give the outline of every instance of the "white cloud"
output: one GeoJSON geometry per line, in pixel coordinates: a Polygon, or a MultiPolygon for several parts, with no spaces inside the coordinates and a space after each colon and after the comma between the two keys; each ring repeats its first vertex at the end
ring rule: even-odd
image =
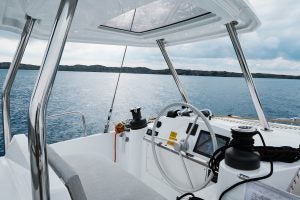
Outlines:
{"type": "Polygon", "coordinates": [[[1,62],[3,58],[2,56],[12,56],[16,50],[17,46],[17,41],[15,39],[1,38],[0,37],[0,42],[1,46],[0,51],[1,55],[0,60],[1,62]]]}
{"type": "MultiPolygon", "coordinates": [[[[299,20],[300,16],[300,0],[250,0],[258,15],[262,22],[262,26],[255,32],[246,34],[240,36],[242,46],[249,63],[249,65],[253,72],[262,72],[300,75],[300,42],[299,38],[300,32],[299,20]]],[[[228,37],[213,40],[167,48],[176,68],[186,68],[207,70],[236,71],[240,71],[232,46],[228,37]]],[[[66,64],[70,65],[77,64],[87,64],[85,65],[99,64],[111,66],[119,66],[121,62],[124,46],[118,46],[101,45],[91,44],[67,43],[62,59],[61,64],[66,64]]],[[[158,48],[147,48],[129,47],[125,62],[126,66],[143,66],[153,68],[167,68],[165,64],[158,48]]],[[[5,32],[0,32],[0,62],[7,61],[11,61],[13,54],[17,47],[17,43],[19,36],[5,32]]],[[[41,63],[46,45],[45,41],[31,40],[24,56],[23,63],[37,64],[41,63]]]]}

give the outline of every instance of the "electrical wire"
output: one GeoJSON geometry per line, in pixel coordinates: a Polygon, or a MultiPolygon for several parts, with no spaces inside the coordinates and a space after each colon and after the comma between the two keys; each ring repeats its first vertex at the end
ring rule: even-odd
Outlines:
{"type": "MultiPolygon", "coordinates": [[[[228,188],[224,191],[223,191],[219,197],[219,200],[222,200],[223,196],[230,191],[240,185],[250,182],[262,180],[267,178],[271,176],[272,176],[273,172],[273,161],[271,160],[269,160],[270,164],[270,172],[266,175],[259,177],[249,179],[245,180],[244,180],[233,185],[228,188]]],[[[258,134],[259,135],[264,147],[266,147],[266,144],[263,138],[263,137],[259,131],[258,134]]]]}
{"type": "Polygon", "coordinates": [[[181,200],[186,197],[191,196],[189,199],[190,200],[204,200],[201,198],[197,197],[192,193],[186,193],[176,198],[176,200],[181,200]]]}

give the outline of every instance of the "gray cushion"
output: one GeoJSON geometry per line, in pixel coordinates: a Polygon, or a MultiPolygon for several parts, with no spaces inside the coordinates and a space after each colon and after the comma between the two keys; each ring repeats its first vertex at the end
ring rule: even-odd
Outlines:
{"type": "Polygon", "coordinates": [[[67,188],[72,199],[73,200],[87,200],[86,196],[79,177],[76,173],[74,169],[57,154],[52,148],[48,146],[47,149],[47,154],[49,163],[55,172],[64,182],[67,188]]]}
{"type": "Polygon", "coordinates": [[[132,175],[123,170],[114,163],[106,158],[102,157],[98,154],[83,154],[79,155],[78,154],[74,155],[69,155],[63,156],[64,160],[70,164],[78,174],[82,183],[87,199],[92,200],[165,200],[165,198],[136,178],[132,175]]]}

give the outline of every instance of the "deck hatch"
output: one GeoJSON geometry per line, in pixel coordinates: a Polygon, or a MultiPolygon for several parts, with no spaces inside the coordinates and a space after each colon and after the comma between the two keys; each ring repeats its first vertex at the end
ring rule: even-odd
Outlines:
{"type": "Polygon", "coordinates": [[[134,13],[134,9],[127,12],[123,14],[111,19],[105,23],[99,26],[98,28],[108,28],[116,30],[119,30],[136,33],[143,33],[163,28],[198,18],[211,14],[211,13],[199,7],[197,3],[193,2],[196,0],[180,1],[182,0],[159,0],[140,7],[136,9],[136,15],[134,21],[133,26],[131,31],[129,31],[132,18],[134,13]]]}

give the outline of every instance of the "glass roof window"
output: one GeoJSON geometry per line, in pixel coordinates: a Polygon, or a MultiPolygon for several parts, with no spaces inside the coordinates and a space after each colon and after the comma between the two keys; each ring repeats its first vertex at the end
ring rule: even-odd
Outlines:
{"type": "MultiPolygon", "coordinates": [[[[137,7],[136,11],[131,32],[138,33],[142,33],[162,28],[183,22],[204,16],[211,13],[197,6],[199,3],[195,2],[199,0],[190,0],[186,1],[178,0],[159,0],[138,8],[137,7]]],[[[111,19],[104,24],[100,25],[99,28],[110,28],[129,32],[135,10],[133,9],[121,15],[111,19]]]]}

